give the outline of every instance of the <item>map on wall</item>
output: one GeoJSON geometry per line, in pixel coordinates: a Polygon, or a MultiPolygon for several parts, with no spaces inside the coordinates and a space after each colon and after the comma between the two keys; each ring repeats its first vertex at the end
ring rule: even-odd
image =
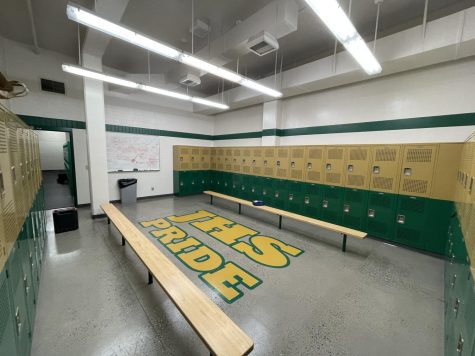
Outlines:
{"type": "Polygon", "coordinates": [[[107,152],[108,172],[131,171],[144,171],[159,170],[159,159],[160,155],[159,136],[130,134],[126,133],[107,132],[107,152]]]}

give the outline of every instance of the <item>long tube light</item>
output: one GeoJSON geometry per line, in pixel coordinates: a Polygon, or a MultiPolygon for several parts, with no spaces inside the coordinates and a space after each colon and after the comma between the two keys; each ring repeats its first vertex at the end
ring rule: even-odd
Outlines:
{"type": "Polygon", "coordinates": [[[177,49],[129,29],[119,24],[107,20],[84,8],[72,3],[68,3],[66,12],[69,19],[122,40],[143,48],[160,55],[169,58],[211,74],[241,85],[270,96],[278,98],[282,96],[281,92],[262,85],[257,82],[222,67],[217,66],[177,49]]]}
{"type": "Polygon", "coordinates": [[[99,72],[90,70],[85,68],[69,64],[62,64],[62,70],[72,74],[97,80],[104,82],[148,92],[173,98],[196,103],[216,108],[225,110],[229,109],[229,106],[224,104],[197,97],[193,97],[188,95],[168,90],[130,81],[99,72]]]}
{"type": "Polygon", "coordinates": [[[305,0],[306,2],[348,51],[365,71],[368,75],[372,75],[380,73],[382,69],[380,64],[375,57],[357,31],[354,26],[337,1],[338,0],[305,0]]]}

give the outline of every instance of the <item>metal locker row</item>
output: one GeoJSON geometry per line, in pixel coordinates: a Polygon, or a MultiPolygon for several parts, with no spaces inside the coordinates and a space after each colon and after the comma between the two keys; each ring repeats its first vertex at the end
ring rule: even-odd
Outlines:
{"type": "MultiPolygon", "coordinates": [[[[211,155],[212,151],[210,147],[203,147],[181,146],[173,146],[173,157],[174,163],[173,167],[174,171],[199,170],[207,170],[211,169],[211,155]]],[[[214,155],[213,163],[216,164],[216,155],[214,155]]]]}

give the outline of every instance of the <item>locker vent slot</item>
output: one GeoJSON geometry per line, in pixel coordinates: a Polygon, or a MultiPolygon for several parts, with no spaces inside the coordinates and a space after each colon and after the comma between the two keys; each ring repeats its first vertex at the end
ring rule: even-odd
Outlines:
{"type": "Polygon", "coordinates": [[[408,162],[430,163],[432,161],[432,157],[433,149],[429,148],[425,149],[408,149],[407,156],[407,162],[408,162]]]}
{"type": "Polygon", "coordinates": [[[341,174],[339,173],[326,173],[326,182],[333,183],[337,184],[340,183],[341,179],[341,174]]]}
{"type": "Polygon", "coordinates": [[[237,164],[235,165],[234,166],[234,171],[236,172],[240,172],[241,170],[241,166],[237,164]]]}
{"type": "Polygon", "coordinates": [[[310,159],[321,159],[323,154],[323,149],[319,148],[309,148],[308,152],[309,158],[310,159]]]}
{"type": "Polygon", "coordinates": [[[370,206],[388,208],[391,206],[391,198],[389,195],[381,194],[371,194],[370,196],[370,200],[369,202],[370,206]]]}
{"type": "Polygon", "coordinates": [[[262,151],[259,149],[255,150],[253,152],[254,157],[262,157],[262,151]]]}
{"type": "Polygon", "coordinates": [[[378,149],[376,150],[376,154],[375,161],[382,161],[387,162],[391,161],[396,161],[397,151],[397,149],[393,148],[381,148],[383,149],[378,149]]]}
{"type": "Polygon", "coordinates": [[[405,192],[420,193],[427,193],[428,183],[429,182],[425,180],[405,179],[404,178],[403,185],[403,189],[401,189],[405,192]]]}
{"type": "Polygon", "coordinates": [[[356,148],[350,150],[350,160],[355,161],[353,160],[359,161],[363,161],[367,160],[368,150],[366,149],[356,148]]]}
{"type": "Polygon", "coordinates": [[[8,301],[8,299],[7,280],[5,279],[0,289],[0,340],[3,340],[6,327],[8,324],[10,320],[10,307],[8,301]]]}
{"type": "Polygon", "coordinates": [[[274,149],[265,149],[264,154],[264,156],[268,158],[273,157],[274,157],[274,149]]]}
{"type": "Polygon", "coordinates": [[[189,149],[187,148],[182,148],[180,149],[181,155],[188,155],[189,153],[189,149]]]}
{"type": "Polygon", "coordinates": [[[329,149],[328,150],[328,159],[332,159],[339,160],[343,159],[343,151],[345,151],[341,148],[331,148],[329,149]]]}
{"type": "Polygon", "coordinates": [[[194,155],[199,155],[199,148],[192,148],[191,150],[191,154],[194,155]]]}
{"type": "Polygon", "coordinates": [[[308,172],[307,173],[307,179],[311,181],[319,182],[321,178],[320,177],[320,172],[310,171],[308,172]]]}
{"type": "Polygon", "coordinates": [[[414,212],[418,213],[423,214],[425,209],[425,203],[423,200],[406,198],[408,199],[403,199],[400,206],[401,210],[414,212]]]}
{"type": "Polygon", "coordinates": [[[208,149],[203,149],[202,152],[203,156],[204,154],[205,156],[210,154],[210,150],[208,149]]]}
{"type": "Polygon", "coordinates": [[[251,151],[249,150],[244,150],[244,154],[243,152],[244,157],[250,157],[251,155],[251,151]]]}
{"type": "Polygon", "coordinates": [[[6,240],[10,243],[14,242],[16,238],[16,230],[15,211],[15,207],[13,201],[9,201],[4,208],[3,214],[4,222],[4,227],[6,236],[6,240]]]}
{"type": "Polygon", "coordinates": [[[210,165],[211,164],[204,162],[206,163],[202,163],[202,169],[206,170],[209,169],[210,165]]]}
{"type": "Polygon", "coordinates": [[[236,157],[239,157],[241,153],[241,151],[239,149],[234,149],[233,155],[236,157]]]}
{"type": "Polygon", "coordinates": [[[289,150],[287,149],[278,149],[278,157],[281,158],[287,158],[288,156],[289,150]]]}
{"type": "Polygon", "coordinates": [[[361,175],[348,175],[348,185],[356,186],[359,187],[364,186],[365,182],[365,177],[361,175]]]}
{"type": "Polygon", "coordinates": [[[189,170],[190,168],[189,163],[180,163],[180,166],[182,170],[189,170]]]}
{"type": "Polygon", "coordinates": [[[230,171],[232,170],[232,165],[230,164],[226,164],[225,166],[225,170],[230,171]]]}
{"type": "Polygon", "coordinates": [[[287,176],[287,169],[278,168],[276,173],[277,177],[284,178],[288,177],[287,176]]]}
{"type": "Polygon", "coordinates": [[[273,172],[274,172],[272,168],[269,168],[265,167],[264,170],[264,175],[269,176],[273,176],[273,172]]]}
{"type": "Polygon", "coordinates": [[[224,167],[223,163],[218,163],[217,166],[218,171],[219,170],[223,170],[224,168],[224,167]]]}
{"type": "Polygon", "coordinates": [[[200,164],[199,162],[196,162],[192,163],[192,169],[195,169],[196,170],[200,168],[200,164]]]}
{"type": "Polygon", "coordinates": [[[18,147],[17,134],[15,129],[8,129],[8,143],[9,151],[12,152],[18,152],[18,147]]]}
{"type": "Polygon", "coordinates": [[[20,251],[16,249],[12,262],[12,266],[10,269],[12,285],[12,289],[13,295],[15,295],[18,289],[19,282],[23,280],[22,279],[21,273],[22,273],[21,269],[21,265],[19,259],[20,255],[20,251]]]}
{"type": "Polygon", "coordinates": [[[261,175],[261,167],[253,167],[253,174],[257,175],[261,175]]]}
{"type": "Polygon", "coordinates": [[[304,156],[304,149],[302,148],[300,149],[293,149],[292,152],[292,158],[303,158],[304,156]]]}
{"type": "Polygon", "coordinates": [[[393,178],[383,177],[373,177],[373,187],[378,189],[391,190],[393,186],[393,178]]]}
{"type": "Polygon", "coordinates": [[[301,170],[291,170],[291,178],[296,179],[303,179],[303,171],[301,170]]]}
{"type": "Polygon", "coordinates": [[[0,122],[0,153],[6,153],[7,151],[7,140],[6,129],[3,123],[4,122],[0,122]]]}
{"type": "Polygon", "coordinates": [[[243,168],[243,172],[245,173],[249,173],[247,174],[251,173],[251,167],[247,166],[244,166],[243,168]]]}
{"type": "Polygon", "coordinates": [[[408,228],[402,226],[398,226],[397,231],[397,236],[399,240],[410,242],[412,243],[417,242],[420,240],[421,236],[420,232],[416,230],[408,228]]]}
{"type": "Polygon", "coordinates": [[[225,151],[225,155],[228,156],[232,156],[232,149],[226,149],[225,151]]]}

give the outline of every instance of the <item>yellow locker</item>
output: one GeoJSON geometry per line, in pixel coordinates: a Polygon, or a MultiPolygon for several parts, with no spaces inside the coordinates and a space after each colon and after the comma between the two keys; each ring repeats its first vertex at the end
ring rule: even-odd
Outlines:
{"type": "Polygon", "coordinates": [[[434,172],[435,163],[437,158],[437,154],[438,144],[424,144],[422,145],[404,145],[403,147],[402,164],[400,172],[400,177],[399,194],[424,197],[429,197],[431,189],[434,172]]]}
{"type": "Polygon", "coordinates": [[[242,151],[241,147],[234,147],[232,150],[232,172],[237,173],[241,173],[242,171],[242,151]]]}
{"type": "Polygon", "coordinates": [[[290,168],[289,178],[293,180],[300,181],[305,181],[305,164],[307,152],[306,146],[291,146],[290,149],[290,168]]]}
{"type": "Polygon", "coordinates": [[[349,146],[345,148],[345,186],[351,188],[368,190],[370,185],[370,176],[371,154],[371,146],[365,145],[359,146],[349,146]]]}
{"type": "Polygon", "coordinates": [[[233,149],[232,147],[228,147],[224,149],[224,171],[228,172],[232,172],[233,166],[233,149]]]}
{"type": "Polygon", "coordinates": [[[191,168],[191,152],[190,147],[186,146],[173,146],[174,160],[174,170],[179,171],[186,170],[190,170],[191,168]]]}
{"type": "Polygon", "coordinates": [[[224,148],[216,148],[216,152],[217,170],[220,171],[224,171],[224,148]]]}
{"type": "Polygon", "coordinates": [[[243,147],[241,150],[241,172],[244,174],[252,174],[252,151],[253,151],[252,147],[243,147]]]}
{"type": "Polygon", "coordinates": [[[264,154],[263,159],[263,176],[268,177],[274,178],[275,176],[276,153],[275,147],[271,146],[267,146],[269,147],[263,147],[264,154]]]}
{"type": "Polygon", "coordinates": [[[200,169],[203,170],[208,170],[210,169],[211,149],[208,147],[201,147],[200,150],[200,169]]]}
{"type": "Polygon", "coordinates": [[[344,169],[345,159],[344,154],[345,148],[342,146],[327,146],[325,151],[324,168],[324,184],[336,186],[344,186],[344,169]]]}
{"type": "Polygon", "coordinates": [[[217,152],[215,148],[210,148],[210,169],[212,170],[216,170],[217,168],[217,152]]]}
{"type": "Polygon", "coordinates": [[[457,185],[457,177],[462,153],[463,143],[443,143],[439,145],[437,157],[430,196],[432,198],[437,199],[454,201],[455,197],[455,192],[457,185]]]}
{"type": "Polygon", "coordinates": [[[3,268],[6,262],[7,258],[6,251],[7,253],[7,246],[6,235],[4,230],[3,217],[3,210],[1,204],[0,205],[0,270],[3,270],[3,268]]]}
{"type": "Polygon", "coordinates": [[[324,169],[324,162],[325,146],[307,146],[307,155],[305,163],[305,181],[312,183],[323,183],[324,169]]]}
{"type": "Polygon", "coordinates": [[[284,179],[288,179],[290,175],[290,148],[288,147],[281,147],[277,146],[275,149],[276,154],[275,167],[275,174],[274,178],[284,179]]]}
{"type": "Polygon", "coordinates": [[[251,160],[252,158],[251,165],[251,174],[257,176],[262,176],[263,174],[263,163],[264,149],[261,147],[252,147],[252,153],[251,160]]]}
{"type": "Polygon", "coordinates": [[[193,146],[190,148],[191,152],[190,158],[191,166],[191,170],[200,170],[201,166],[200,151],[200,147],[196,147],[193,146]]]}
{"type": "Polygon", "coordinates": [[[371,147],[371,155],[372,159],[370,171],[370,190],[374,191],[392,193],[397,193],[399,189],[400,168],[402,152],[402,147],[399,145],[375,145],[371,147]]]}

